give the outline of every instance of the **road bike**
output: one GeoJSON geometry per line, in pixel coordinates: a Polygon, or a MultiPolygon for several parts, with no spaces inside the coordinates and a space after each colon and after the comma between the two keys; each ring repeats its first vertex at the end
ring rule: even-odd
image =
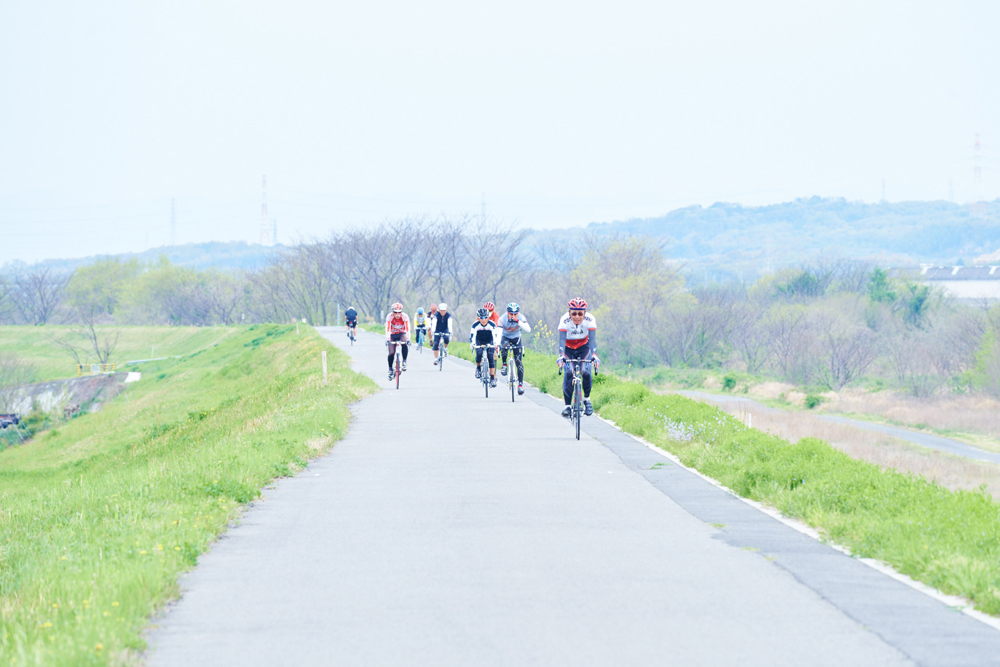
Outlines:
{"type": "MultiPolygon", "coordinates": [[[[566,363],[571,366],[573,373],[571,411],[570,420],[574,427],[576,440],[580,440],[580,432],[582,417],[585,411],[583,391],[582,368],[584,364],[592,363],[590,360],[572,360],[563,358],[564,365],[559,370],[559,374],[562,375],[566,363]]],[[[593,362],[592,367],[593,374],[597,375],[597,364],[593,362]]]]}
{"type": "Polygon", "coordinates": [[[505,363],[507,380],[511,393],[511,399],[514,403],[518,385],[517,366],[515,356],[515,352],[519,352],[523,354],[524,347],[519,344],[517,345],[509,345],[503,348],[507,350],[507,360],[505,363]]]}
{"type": "Polygon", "coordinates": [[[495,347],[492,345],[475,345],[474,349],[483,351],[479,365],[479,378],[484,386],[485,396],[487,399],[489,395],[490,381],[491,377],[489,371],[489,360],[486,351],[489,348],[495,347]]]}
{"type": "Polygon", "coordinates": [[[348,332],[348,336],[351,342],[352,347],[354,343],[356,338],[355,333],[355,329],[349,325],[347,326],[348,332]]]}
{"type": "Polygon", "coordinates": [[[438,365],[439,371],[443,369],[443,364],[444,358],[448,356],[447,343],[445,340],[441,340],[442,337],[449,335],[450,334],[436,333],[434,335],[439,347],[438,365]]]}
{"type": "Polygon", "coordinates": [[[399,390],[400,378],[402,371],[402,355],[401,351],[403,345],[409,345],[408,341],[388,342],[387,340],[386,345],[387,349],[390,344],[396,344],[394,364],[394,376],[396,383],[396,389],[399,390]]]}
{"type": "Polygon", "coordinates": [[[416,339],[415,343],[418,348],[420,353],[422,354],[426,338],[426,333],[425,329],[421,327],[416,327],[416,339]]]}

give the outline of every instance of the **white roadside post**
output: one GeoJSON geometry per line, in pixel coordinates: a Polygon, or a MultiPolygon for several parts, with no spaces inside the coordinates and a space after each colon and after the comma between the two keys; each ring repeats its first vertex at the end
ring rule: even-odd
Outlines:
{"type": "Polygon", "coordinates": [[[322,358],[323,380],[323,384],[326,385],[327,383],[327,353],[324,349],[322,352],[322,358]]]}

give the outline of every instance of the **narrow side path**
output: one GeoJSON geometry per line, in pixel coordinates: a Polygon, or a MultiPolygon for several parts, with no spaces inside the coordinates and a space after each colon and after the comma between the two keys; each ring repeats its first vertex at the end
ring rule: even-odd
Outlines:
{"type": "MultiPolygon", "coordinates": [[[[1000,464],[1000,453],[990,452],[958,440],[911,430],[904,428],[835,415],[816,414],[817,418],[831,422],[844,424],[865,430],[882,433],[927,448],[978,461],[1000,464]]],[[[733,396],[718,395],[699,391],[683,390],[676,393],[692,398],[717,404],[745,404],[763,412],[780,411],[748,398],[733,396]]]]}
{"type": "Polygon", "coordinates": [[[784,526],[678,466],[664,465],[663,457],[596,418],[587,421],[587,436],[576,442],[554,399],[530,389],[531,400],[512,401],[501,392],[485,399],[469,365],[451,357],[442,372],[432,366],[429,353],[413,354],[398,391],[389,383],[382,337],[364,332],[351,349],[341,327],[320,331],[354,356],[356,369],[372,375],[384,390],[358,404],[350,433],[331,453],[268,492],[182,582],[184,596],[150,632],[150,665],[601,665],[666,664],[813,665],[979,665],[1000,653],[1000,634],[784,526]]]}

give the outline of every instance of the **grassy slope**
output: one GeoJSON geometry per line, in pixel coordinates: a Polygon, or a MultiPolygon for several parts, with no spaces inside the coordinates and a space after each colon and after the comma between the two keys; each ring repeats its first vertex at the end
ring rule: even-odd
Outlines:
{"type": "Polygon", "coordinates": [[[297,336],[294,327],[270,325],[233,329],[223,343],[188,357],[145,365],[143,378],[101,412],[75,419],[28,444],[0,452],[0,657],[0,665],[87,665],[126,660],[144,646],[140,633],[151,613],[177,593],[176,581],[239,512],[273,477],[288,475],[345,433],[349,417],[347,404],[375,389],[373,382],[348,370],[347,357],[304,325],[297,336]],[[328,350],[331,372],[329,386],[321,385],[320,350],[328,350]]]}
{"type": "MultiPolygon", "coordinates": [[[[111,361],[120,364],[128,361],[190,354],[205,349],[239,334],[244,329],[239,327],[143,327],[123,327],[111,361]]],[[[75,362],[69,352],[53,344],[49,338],[72,340],[79,348],[86,344],[84,339],[72,336],[72,328],[67,326],[0,326],[0,353],[11,353],[20,356],[33,365],[37,382],[76,376],[77,372],[75,362]]],[[[92,353],[81,357],[84,362],[97,362],[92,353]]],[[[114,330],[109,327],[100,329],[114,330]]]]}
{"type": "MultiPolygon", "coordinates": [[[[985,493],[949,490],[915,475],[904,474],[851,458],[818,439],[804,438],[796,444],[746,426],[715,407],[677,395],[659,395],[640,384],[605,374],[599,376],[591,396],[598,413],[624,429],[676,454],[684,463],[719,481],[742,496],[770,504],[787,515],[805,521],[858,556],[881,559],[902,572],[946,592],[966,596],[982,611],[1000,615],[1000,506],[985,493]]],[[[529,353],[525,356],[526,380],[547,393],[561,395],[562,378],[557,374],[554,356],[529,353]]],[[[451,345],[452,354],[470,359],[468,346],[451,345]]]]}

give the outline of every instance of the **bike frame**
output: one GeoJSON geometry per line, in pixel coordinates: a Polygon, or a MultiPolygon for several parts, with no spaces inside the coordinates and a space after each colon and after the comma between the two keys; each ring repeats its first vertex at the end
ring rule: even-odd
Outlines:
{"type": "Polygon", "coordinates": [[[488,399],[489,393],[490,373],[488,355],[486,354],[486,350],[493,347],[493,345],[477,345],[474,349],[482,349],[483,353],[479,363],[480,371],[480,380],[484,385],[485,395],[488,399]]]}
{"type": "Polygon", "coordinates": [[[516,394],[517,380],[516,376],[517,370],[516,361],[514,351],[519,350],[523,357],[524,345],[512,345],[504,347],[501,343],[501,350],[505,349],[508,351],[506,364],[507,368],[507,378],[509,386],[511,390],[511,399],[514,403],[516,394]]]}
{"type": "Polygon", "coordinates": [[[448,356],[447,345],[444,340],[440,339],[449,334],[441,333],[435,333],[434,336],[439,340],[438,345],[439,350],[438,363],[439,371],[443,369],[443,361],[446,356],[448,356]]]}

